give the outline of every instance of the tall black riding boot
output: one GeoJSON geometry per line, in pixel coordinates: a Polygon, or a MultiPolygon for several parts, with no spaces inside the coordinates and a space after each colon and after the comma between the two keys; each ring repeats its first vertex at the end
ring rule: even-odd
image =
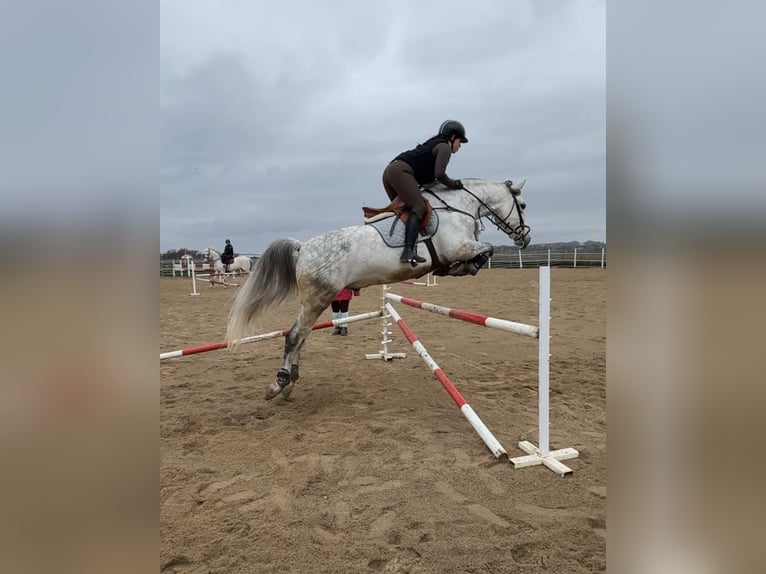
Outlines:
{"type": "Polygon", "coordinates": [[[405,233],[404,248],[400,257],[400,262],[408,262],[414,265],[425,262],[427,260],[417,254],[416,241],[420,226],[420,217],[414,212],[410,212],[405,229],[405,233]]]}

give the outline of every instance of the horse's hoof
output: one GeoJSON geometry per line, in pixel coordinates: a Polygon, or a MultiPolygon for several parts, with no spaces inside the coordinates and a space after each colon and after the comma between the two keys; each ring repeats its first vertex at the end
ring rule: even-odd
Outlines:
{"type": "Polygon", "coordinates": [[[295,387],[295,384],[296,383],[292,382],[286,386],[282,391],[282,397],[284,400],[288,400],[292,393],[295,387]]]}
{"type": "Polygon", "coordinates": [[[275,380],[267,389],[265,396],[266,400],[270,400],[278,395],[291,386],[294,381],[298,379],[297,370],[297,366],[294,365],[292,368],[295,372],[294,380],[291,376],[291,372],[286,369],[281,369],[277,372],[275,380]]]}
{"type": "Polygon", "coordinates": [[[288,400],[292,393],[295,387],[295,383],[291,382],[283,388],[276,383],[269,386],[266,391],[265,398],[267,401],[272,399],[276,397],[281,394],[284,400],[288,400]]]}
{"type": "Polygon", "coordinates": [[[272,399],[278,395],[282,392],[282,387],[280,387],[278,383],[274,382],[268,387],[266,391],[265,398],[267,401],[272,399]]]}

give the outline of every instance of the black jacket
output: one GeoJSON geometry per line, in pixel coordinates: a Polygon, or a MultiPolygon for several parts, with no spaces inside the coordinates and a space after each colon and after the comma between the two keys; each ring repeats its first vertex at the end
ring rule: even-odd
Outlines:
{"type": "Polygon", "coordinates": [[[234,250],[233,245],[227,244],[225,247],[221,257],[223,263],[226,264],[231,263],[234,259],[234,250]]]}
{"type": "Polygon", "coordinates": [[[442,135],[436,135],[415,148],[401,153],[394,159],[403,161],[411,166],[416,180],[419,184],[424,185],[433,182],[435,178],[435,165],[436,159],[433,150],[435,146],[441,143],[449,143],[448,137],[442,135]]]}

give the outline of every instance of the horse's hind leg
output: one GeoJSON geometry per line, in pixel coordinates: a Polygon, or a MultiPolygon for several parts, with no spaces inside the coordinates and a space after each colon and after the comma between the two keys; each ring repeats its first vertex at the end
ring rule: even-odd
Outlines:
{"type": "Polygon", "coordinates": [[[304,305],[295,323],[285,337],[285,343],[282,368],[277,372],[275,380],[267,389],[265,400],[270,400],[281,393],[285,399],[291,394],[295,383],[299,378],[298,363],[301,349],[311,331],[314,324],[328,304],[309,306],[304,305]]]}

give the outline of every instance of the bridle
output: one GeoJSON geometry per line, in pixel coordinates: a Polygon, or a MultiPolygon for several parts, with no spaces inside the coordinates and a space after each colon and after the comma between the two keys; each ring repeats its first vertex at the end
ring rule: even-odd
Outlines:
{"type": "Polygon", "coordinates": [[[505,218],[501,218],[490,206],[483,202],[470,191],[464,187],[463,189],[479,201],[490,213],[490,221],[501,231],[505,233],[515,241],[523,241],[525,237],[529,234],[531,230],[529,226],[525,224],[522,209],[519,203],[519,198],[521,194],[521,187],[523,187],[523,181],[519,188],[514,188],[512,180],[506,180],[504,183],[511,193],[513,201],[513,205],[505,218]],[[518,214],[519,220],[519,224],[515,226],[511,225],[508,220],[513,213],[514,208],[518,214]]]}
{"type": "MultiPolygon", "coordinates": [[[[462,189],[476,199],[480,206],[485,208],[488,213],[487,217],[499,230],[509,236],[516,242],[523,242],[531,230],[529,226],[525,224],[522,210],[519,204],[519,198],[524,181],[519,188],[514,188],[511,179],[504,182],[512,196],[513,204],[508,214],[502,218],[496,211],[467,188],[463,185],[462,189]],[[508,221],[515,209],[519,217],[519,224],[514,226],[508,221]]],[[[427,190],[443,203],[449,209],[460,212],[465,213],[478,221],[481,217],[481,208],[477,209],[476,216],[451,207],[444,200],[431,190],[427,190]]]]}

